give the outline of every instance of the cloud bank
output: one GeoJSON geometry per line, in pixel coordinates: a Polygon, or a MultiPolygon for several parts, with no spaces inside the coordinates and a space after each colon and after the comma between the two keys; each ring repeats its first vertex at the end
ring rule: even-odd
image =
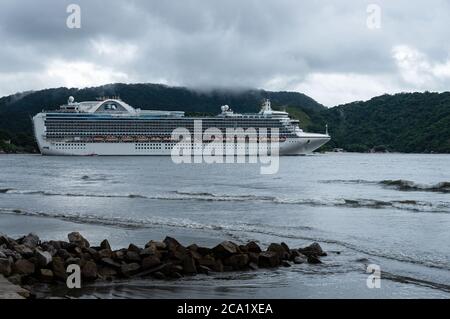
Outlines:
{"type": "Polygon", "coordinates": [[[364,100],[376,95],[406,91],[446,91],[450,85],[450,21],[447,16],[450,11],[450,2],[444,0],[416,1],[396,0],[368,1],[354,0],[334,1],[330,0],[308,1],[286,0],[234,0],[220,1],[200,0],[168,1],[82,0],[2,0],[0,6],[0,96],[28,90],[62,86],[83,87],[116,82],[154,82],[202,89],[251,87],[272,90],[290,90],[305,93],[323,104],[331,106],[356,100],[364,100]],[[81,29],[69,29],[66,24],[68,4],[79,4],[81,11],[81,29]],[[375,16],[367,7],[372,4],[379,8],[378,25],[374,28],[366,22],[375,16]]]}

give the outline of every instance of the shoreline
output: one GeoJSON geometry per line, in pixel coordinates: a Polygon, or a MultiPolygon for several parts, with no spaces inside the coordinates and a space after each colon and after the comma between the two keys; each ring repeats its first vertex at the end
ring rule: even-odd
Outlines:
{"type": "Polygon", "coordinates": [[[127,248],[113,250],[106,239],[101,242],[99,246],[93,246],[79,233],[73,232],[68,235],[68,241],[41,241],[34,232],[15,240],[0,233],[0,276],[4,276],[7,280],[4,284],[8,291],[17,291],[16,297],[36,298],[37,294],[33,290],[34,285],[44,284],[54,287],[69,285],[78,271],[80,283],[109,282],[120,280],[146,279],[174,280],[199,274],[205,275],[230,272],[266,270],[274,270],[280,267],[290,267],[294,264],[308,263],[313,265],[322,263],[320,257],[327,256],[318,243],[313,243],[307,247],[292,249],[285,243],[272,243],[264,250],[253,240],[242,246],[227,240],[213,247],[204,247],[193,244],[185,247],[172,237],[167,237],[162,241],[151,240],[142,248],[131,243],[127,248]]]}

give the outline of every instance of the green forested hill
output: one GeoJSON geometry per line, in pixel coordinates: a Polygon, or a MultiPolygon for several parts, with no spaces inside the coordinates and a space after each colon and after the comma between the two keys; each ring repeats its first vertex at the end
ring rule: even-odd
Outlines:
{"type": "Polygon", "coordinates": [[[130,105],[144,109],[182,110],[188,113],[203,114],[217,114],[222,104],[228,104],[237,112],[257,112],[262,99],[270,98],[274,107],[287,110],[292,116],[298,118],[303,129],[314,132],[323,132],[327,122],[332,139],[323,149],[342,148],[348,151],[366,152],[374,149],[401,152],[429,152],[450,153],[450,93],[407,93],[379,96],[365,102],[355,102],[330,108],[326,108],[304,94],[292,92],[272,92],[261,90],[243,90],[239,91],[215,90],[202,93],[184,88],[152,84],[112,84],[99,87],[80,89],[56,88],[7,96],[0,99],[0,150],[13,151],[17,150],[16,146],[25,151],[32,151],[35,147],[32,134],[30,117],[44,109],[55,109],[66,102],[68,96],[73,95],[77,101],[92,100],[101,96],[119,96],[130,105]],[[3,140],[11,140],[13,145],[5,144],[3,140]]]}
{"type": "Polygon", "coordinates": [[[404,93],[393,95],[385,95],[377,97],[365,102],[356,102],[331,108],[312,114],[311,121],[309,128],[313,130],[323,127],[324,123],[328,123],[332,140],[327,146],[328,148],[337,147],[350,151],[367,151],[374,148],[381,150],[385,149],[389,151],[425,153],[433,152],[440,153],[450,153],[450,93],[426,93],[404,93]]]}

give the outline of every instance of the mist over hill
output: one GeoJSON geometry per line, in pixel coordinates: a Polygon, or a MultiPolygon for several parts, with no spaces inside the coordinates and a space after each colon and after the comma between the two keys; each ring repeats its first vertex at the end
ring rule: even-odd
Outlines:
{"type": "Polygon", "coordinates": [[[325,107],[306,95],[295,92],[275,92],[252,89],[231,90],[221,89],[205,91],[198,91],[182,87],[172,87],[156,84],[111,84],[102,86],[81,89],[71,88],[58,88],[20,93],[0,98],[0,150],[8,152],[22,151],[29,152],[37,151],[32,132],[31,117],[42,110],[56,109],[72,95],[77,101],[92,100],[104,96],[118,96],[130,105],[144,109],[180,110],[192,115],[219,114],[221,105],[228,104],[235,112],[259,112],[261,101],[266,98],[271,99],[274,108],[287,110],[291,116],[300,120],[300,126],[305,130],[313,132],[324,132],[325,124],[328,124],[332,140],[321,149],[330,150],[334,148],[342,148],[348,151],[366,152],[370,150],[400,152],[429,152],[450,153],[450,93],[404,93],[393,95],[383,95],[364,102],[355,102],[330,108],[325,107]]]}

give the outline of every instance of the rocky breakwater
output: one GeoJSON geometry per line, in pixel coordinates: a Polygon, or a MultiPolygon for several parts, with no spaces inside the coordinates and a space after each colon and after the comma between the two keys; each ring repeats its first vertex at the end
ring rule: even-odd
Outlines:
{"type": "Polygon", "coordinates": [[[160,279],[168,279],[214,272],[243,271],[254,271],[260,268],[273,268],[281,266],[288,267],[294,264],[306,263],[315,264],[321,263],[320,256],[327,256],[318,243],[314,243],[307,247],[295,249],[290,248],[284,243],[271,243],[264,252],[256,242],[250,242],[244,245],[239,245],[230,241],[225,241],[212,248],[203,247],[193,244],[185,247],[173,238],[167,237],[162,241],[149,241],[144,248],[131,244],[126,248],[113,250],[106,239],[101,242],[99,246],[92,246],[80,233],[70,233],[67,241],[41,241],[37,235],[30,234],[16,240],[0,234],[0,273],[9,279],[13,283],[25,287],[39,282],[52,283],[65,282],[70,273],[66,271],[69,265],[79,265],[82,281],[108,280],[137,277],[150,277],[160,279]]]}

